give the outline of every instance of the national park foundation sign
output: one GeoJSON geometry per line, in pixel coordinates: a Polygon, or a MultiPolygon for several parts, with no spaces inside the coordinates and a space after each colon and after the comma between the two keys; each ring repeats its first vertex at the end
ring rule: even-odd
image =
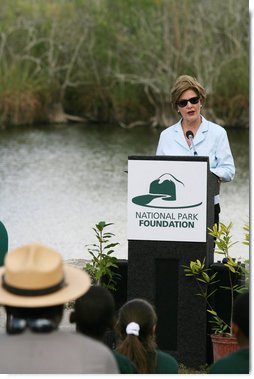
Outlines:
{"type": "Polygon", "coordinates": [[[135,240],[183,241],[197,242],[206,242],[207,232],[207,161],[177,160],[162,160],[128,159],[128,240],[135,240]]]}

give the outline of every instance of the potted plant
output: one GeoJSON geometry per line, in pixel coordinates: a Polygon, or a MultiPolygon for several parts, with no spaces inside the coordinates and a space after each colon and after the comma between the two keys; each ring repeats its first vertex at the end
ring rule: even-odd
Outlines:
{"type": "MultiPolygon", "coordinates": [[[[230,235],[232,226],[232,222],[227,225],[220,223],[219,228],[218,228],[216,223],[211,230],[209,227],[209,234],[215,238],[215,253],[223,255],[222,265],[228,276],[227,285],[222,286],[218,277],[218,272],[214,272],[213,267],[207,267],[205,257],[202,263],[200,260],[190,261],[189,266],[183,266],[184,268],[185,276],[190,277],[195,280],[199,291],[197,295],[202,297],[206,303],[208,312],[210,317],[209,322],[211,325],[211,335],[213,350],[214,360],[216,360],[232,351],[236,350],[238,346],[236,339],[232,334],[231,323],[232,319],[233,305],[234,298],[236,294],[245,291],[247,282],[241,283],[242,279],[247,273],[245,266],[241,264],[231,257],[229,253],[230,248],[236,243],[231,241],[232,236],[230,235]],[[215,293],[220,287],[229,292],[230,303],[229,308],[229,321],[224,319],[216,310],[212,300],[215,293]]],[[[244,225],[245,235],[245,244],[249,244],[249,230],[248,225],[244,225]]]]}
{"type": "Polygon", "coordinates": [[[105,221],[101,221],[93,227],[98,243],[92,244],[87,245],[89,254],[93,258],[84,265],[84,270],[86,270],[91,277],[93,284],[102,286],[112,290],[116,290],[116,281],[119,276],[116,269],[118,268],[117,259],[115,256],[113,256],[115,246],[119,245],[119,243],[110,241],[114,234],[104,230],[109,226],[114,224],[112,223],[106,223],[105,221]]]}

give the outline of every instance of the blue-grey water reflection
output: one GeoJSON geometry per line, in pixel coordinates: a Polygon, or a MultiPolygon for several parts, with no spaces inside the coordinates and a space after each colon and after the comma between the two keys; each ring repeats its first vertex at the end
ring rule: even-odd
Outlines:
{"type": "MultiPolygon", "coordinates": [[[[128,130],[117,127],[73,125],[55,127],[51,126],[33,128],[27,127],[12,128],[0,131],[0,147],[1,161],[0,170],[1,186],[0,219],[8,229],[10,249],[26,243],[35,241],[48,244],[62,252],[64,259],[89,258],[85,245],[96,242],[92,228],[96,222],[101,220],[114,223],[110,230],[116,235],[115,240],[121,243],[116,250],[118,258],[127,258],[127,174],[123,172],[127,167],[128,155],[154,155],[161,130],[139,127],[128,130]]],[[[249,221],[249,153],[248,130],[238,129],[228,131],[237,170],[235,181],[221,186],[221,222],[233,222],[233,240],[243,240],[243,224],[249,221]]],[[[248,248],[240,243],[231,249],[236,257],[247,257],[248,248]]]]}

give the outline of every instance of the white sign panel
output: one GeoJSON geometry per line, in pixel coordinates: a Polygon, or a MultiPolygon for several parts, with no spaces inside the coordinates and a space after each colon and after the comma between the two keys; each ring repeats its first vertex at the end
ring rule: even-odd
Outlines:
{"type": "Polygon", "coordinates": [[[207,161],[145,160],[129,159],[128,164],[128,239],[141,240],[176,241],[206,242],[207,228],[207,161]]]}

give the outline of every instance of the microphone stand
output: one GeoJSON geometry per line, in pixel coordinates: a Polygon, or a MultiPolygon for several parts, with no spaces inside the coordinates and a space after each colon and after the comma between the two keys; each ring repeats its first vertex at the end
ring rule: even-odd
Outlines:
{"type": "Polygon", "coordinates": [[[193,148],[193,151],[195,156],[198,155],[194,144],[193,139],[194,135],[192,131],[191,132],[190,130],[186,132],[186,137],[190,140],[192,148],[193,148]]]}

